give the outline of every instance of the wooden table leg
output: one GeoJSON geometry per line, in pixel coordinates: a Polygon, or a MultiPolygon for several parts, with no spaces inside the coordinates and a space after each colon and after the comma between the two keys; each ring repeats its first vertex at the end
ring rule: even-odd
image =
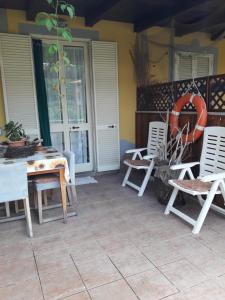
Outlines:
{"type": "Polygon", "coordinates": [[[67,201],[66,192],[65,175],[65,169],[63,168],[61,169],[60,169],[59,173],[60,179],[61,195],[62,206],[63,208],[63,213],[64,223],[66,223],[67,219],[67,201]]]}

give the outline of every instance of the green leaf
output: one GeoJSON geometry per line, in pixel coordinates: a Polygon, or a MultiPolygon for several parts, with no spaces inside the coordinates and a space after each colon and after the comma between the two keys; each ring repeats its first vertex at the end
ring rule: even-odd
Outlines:
{"type": "Polygon", "coordinates": [[[44,25],[44,26],[46,25],[46,21],[49,17],[49,14],[44,12],[41,12],[37,14],[35,20],[36,24],[39,25],[44,25]]]}
{"type": "Polygon", "coordinates": [[[66,30],[65,29],[62,33],[62,37],[67,41],[72,42],[73,41],[73,37],[70,31],[66,30]]]}
{"type": "Polygon", "coordinates": [[[73,5],[69,5],[69,3],[66,7],[66,9],[71,19],[72,18],[75,16],[75,9],[73,5]]]}
{"type": "Polygon", "coordinates": [[[46,0],[50,6],[53,2],[53,0],[46,0]]]}
{"type": "Polygon", "coordinates": [[[45,25],[49,32],[50,31],[52,30],[54,26],[52,20],[50,19],[46,19],[46,24],[45,25]]]}
{"type": "Polygon", "coordinates": [[[64,61],[64,65],[68,66],[70,63],[70,61],[68,57],[64,55],[63,59],[64,61]]]}
{"type": "Polygon", "coordinates": [[[49,46],[48,51],[49,55],[53,55],[57,53],[58,52],[58,48],[59,48],[57,44],[53,44],[49,46]]]}
{"type": "Polygon", "coordinates": [[[67,6],[67,5],[63,3],[63,4],[60,5],[61,11],[64,12],[65,12],[65,10],[67,6]]]}

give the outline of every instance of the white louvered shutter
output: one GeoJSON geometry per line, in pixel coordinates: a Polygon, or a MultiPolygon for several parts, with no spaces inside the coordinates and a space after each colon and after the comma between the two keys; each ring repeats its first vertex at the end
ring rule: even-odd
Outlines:
{"type": "Polygon", "coordinates": [[[195,71],[196,77],[203,77],[214,74],[213,73],[213,56],[211,55],[197,55],[195,59],[195,63],[196,69],[195,71]]]}
{"type": "Polygon", "coordinates": [[[97,167],[98,171],[106,171],[119,169],[120,165],[119,136],[119,115],[118,92],[118,77],[117,54],[117,44],[114,42],[104,42],[94,41],[92,44],[92,55],[93,77],[96,122],[97,158],[97,167]]]}
{"type": "Polygon", "coordinates": [[[34,73],[32,51],[32,42],[30,37],[26,36],[10,34],[0,34],[0,62],[3,86],[6,117],[7,121],[11,120],[22,123],[27,135],[28,134],[31,138],[39,136],[39,128],[36,101],[36,94],[34,78],[34,73]]]}
{"type": "Polygon", "coordinates": [[[208,76],[213,74],[213,62],[214,58],[213,54],[205,54],[189,52],[177,52],[175,58],[175,73],[176,71],[175,78],[177,80],[182,80],[208,76]]]}
{"type": "Polygon", "coordinates": [[[183,80],[187,79],[192,78],[192,70],[193,72],[192,62],[193,58],[192,55],[188,55],[180,53],[176,55],[178,56],[177,57],[176,62],[177,63],[176,70],[177,68],[176,76],[176,80],[183,80]]]}

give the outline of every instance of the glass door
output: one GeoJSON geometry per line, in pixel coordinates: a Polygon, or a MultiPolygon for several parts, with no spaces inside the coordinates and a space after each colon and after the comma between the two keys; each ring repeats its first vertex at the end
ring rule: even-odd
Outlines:
{"type": "Polygon", "coordinates": [[[51,72],[51,66],[57,61],[56,57],[49,56],[47,50],[47,43],[44,43],[44,69],[46,81],[49,114],[52,143],[54,147],[60,151],[67,149],[75,152],[76,172],[92,171],[93,167],[93,163],[91,121],[91,106],[89,92],[89,78],[87,45],[84,43],[77,43],[74,45],[61,44],[61,48],[59,60],[61,65],[60,72],[60,86],[58,86],[57,74],[55,72],[51,72]],[[70,62],[69,65],[63,65],[63,52],[66,52],[70,62]],[[61,97],[59,94],[59,89],[61,92],[61,97]]]}

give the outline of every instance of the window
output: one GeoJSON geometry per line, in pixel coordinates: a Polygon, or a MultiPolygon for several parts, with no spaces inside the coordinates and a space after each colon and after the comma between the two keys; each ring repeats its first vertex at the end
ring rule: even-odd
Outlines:
{"type": "Polygon", "coordinates": [[[190,52],[180,52],[180,51],[175,53],[175,80],[183,80],[193,78],[208,76],[213,74],[213,69],[214,55],[212,54],[206,54],[190,52]]]}

